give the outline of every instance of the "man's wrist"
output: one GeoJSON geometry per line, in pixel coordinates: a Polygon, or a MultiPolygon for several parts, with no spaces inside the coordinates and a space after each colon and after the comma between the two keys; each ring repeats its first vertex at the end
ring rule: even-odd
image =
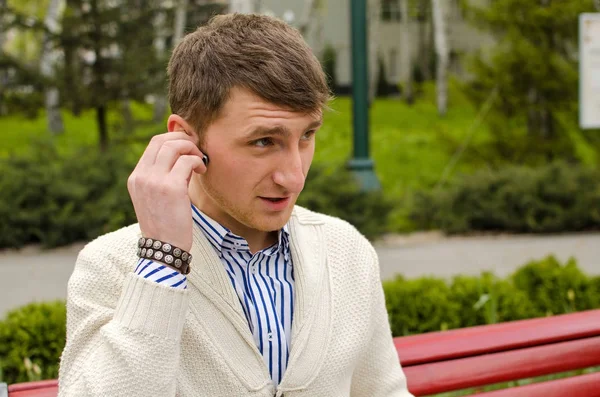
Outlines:
{"type": "Polygon", "coordinates": [[[180,272],[185,275],[189,274],[190,270],[190,266],[192,259],[192,255],[188,252],[167,242],[162,241],[150,238],[141,237],[138,242],[138,257],[155,261],[157,261],[180,272]]]}

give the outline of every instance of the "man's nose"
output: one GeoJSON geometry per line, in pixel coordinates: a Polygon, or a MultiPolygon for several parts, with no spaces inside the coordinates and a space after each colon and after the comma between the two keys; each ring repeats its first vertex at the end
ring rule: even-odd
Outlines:
{"type": "Polygon", "coordinates": [[[302,158],[299,151],[295,151],[292,153],[288,153],[281,162],[281,164],[273,175],[273,179],[275,183],[283,187],[288,192],[292,194],[299,194],[304,187],[305,177],[303,170],[303,165],[302,158]]]}

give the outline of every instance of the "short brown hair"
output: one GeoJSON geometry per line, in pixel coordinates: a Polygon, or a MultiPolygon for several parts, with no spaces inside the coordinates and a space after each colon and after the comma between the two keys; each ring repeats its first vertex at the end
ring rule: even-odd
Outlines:
{"type": "Polygon", "coordinates": [[[182,117],[202,134],[209,124],[216,119],[228,98],[231,89],[235,87],[246,88],[268,102],[297,112],[311,113],[325,108],[331,96],[324,73],[318,60],[299,32],[281,20],[263,15],[243,14],[216,15],[205,25],[184,37],[174,50],[168,66],[169,88],[169,99],[172,112],[182,117]]]}

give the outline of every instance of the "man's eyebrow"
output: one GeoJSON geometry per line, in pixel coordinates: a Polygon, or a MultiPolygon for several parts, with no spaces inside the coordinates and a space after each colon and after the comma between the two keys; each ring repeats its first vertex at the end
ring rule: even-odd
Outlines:
{"type": "Polygon", "coordinates": [[[321,118],[318,120],[316,120],[311,123],[307,128],[307,130],[313,129],[322,126],[323,122],[323,119],[321,118]]]}
{"type": "MultiPolygon", "coordinates": [[[[286,137],[291,134],[290,130],[287,127],[280,125],[272,127],[268,127],[260,126],[252,130],[245,138],[248,139],[253,139],[263,137],[267,135],[277,135],[286,137]]],[[[317,128],[321,126],[324,120],[320,119],[314,121],[307,126],[306,130],[309,130],[317,128]]]]}
{"type": "Polygon", "coordinates": [[[245,138],[249,139],[253,139],[263,137],[267,135],[271,136],[272,135],[278,135],[286,137],[286,136],[290,135],[289,129],[283,126],[268,127],[260,126],[251,131],[245,138]]]}

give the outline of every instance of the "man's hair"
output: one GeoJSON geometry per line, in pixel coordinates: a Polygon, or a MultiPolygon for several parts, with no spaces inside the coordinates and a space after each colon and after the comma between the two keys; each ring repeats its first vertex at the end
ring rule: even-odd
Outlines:
{"type": "Polygon", "coordinates": [[[331,96],[324,73],[318,60],[299,32],[281,20],[263,15],[228,14],[213,17],[208,23],[189,34],[176,46],[168,66],[169,88],[169,99],[172,112],[181,116],[196,129],[201,136],[210,123],[217,119],[233,87],[248,89],[266,101],[293,111],[311,113],[325,108],[331,96]]]}

